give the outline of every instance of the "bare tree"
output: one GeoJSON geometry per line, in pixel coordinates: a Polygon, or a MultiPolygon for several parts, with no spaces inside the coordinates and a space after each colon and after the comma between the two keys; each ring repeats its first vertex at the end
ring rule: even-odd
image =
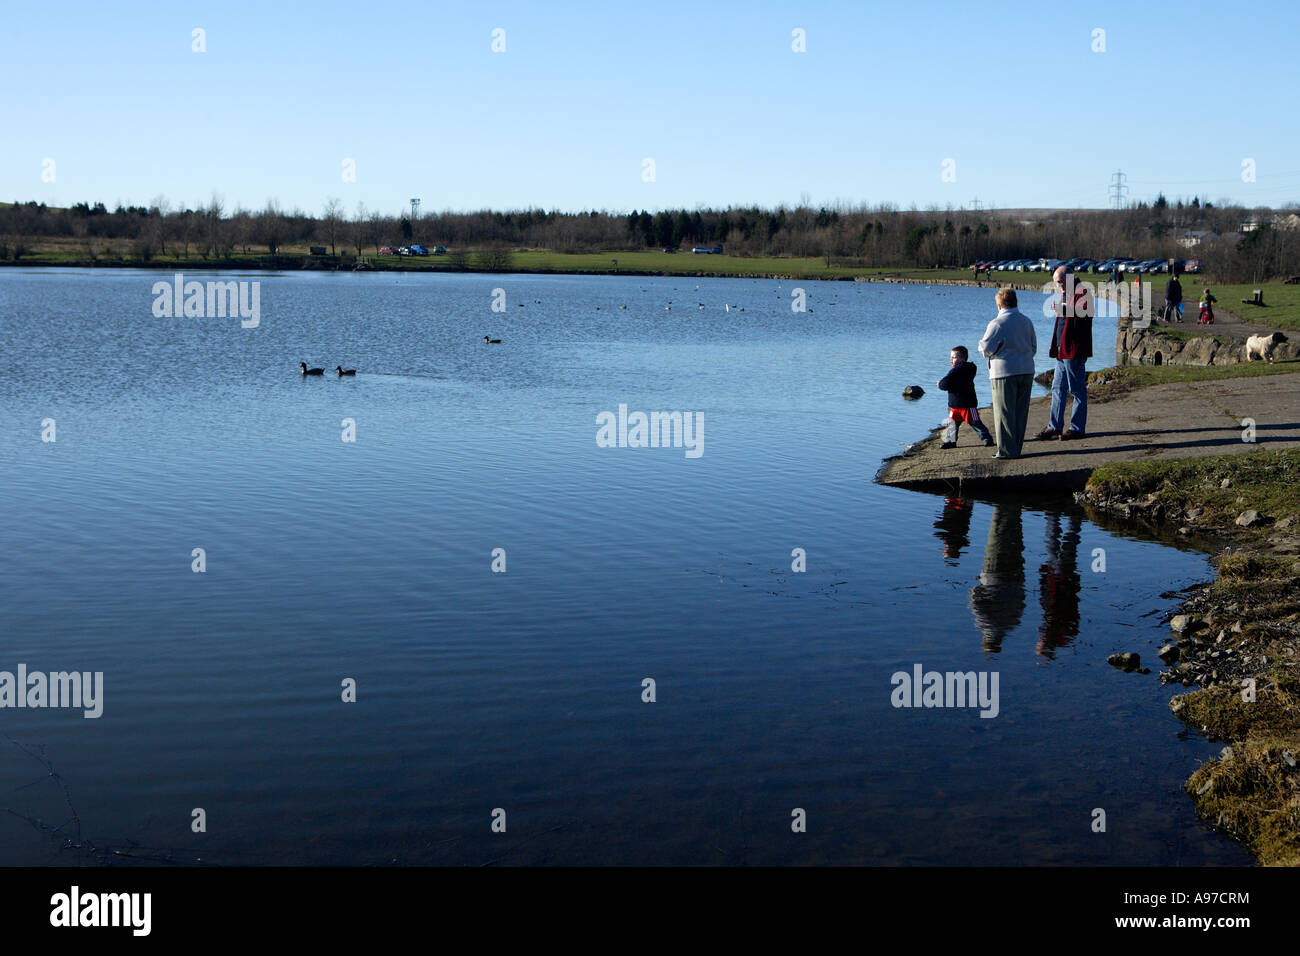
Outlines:
{"type": "Polygon", "coordinates": [[[343,218],[343,205],[337,197],[330,197],[325,204],[321,222],[323,229],[324,235],[330,246],[331,256],[336,254],[336,242],[343,218]]]}
{"type": "Polygon", "coordinates": [[[362,255],[363,247],[366,238],[367,224],[367,211],[364,203],[359,202],[353,219],[350,224],[350,232],[352,243],[356,250],[358,260],[362,255]]]}
{"type": "Polygon", "coordinates": [[[284,241],[287,230],[286,220],[275,199],[271,199],[264,210],[257,218],[257,224],[255,234],[267,247],[269,255],[275,255],[284,241]]]}

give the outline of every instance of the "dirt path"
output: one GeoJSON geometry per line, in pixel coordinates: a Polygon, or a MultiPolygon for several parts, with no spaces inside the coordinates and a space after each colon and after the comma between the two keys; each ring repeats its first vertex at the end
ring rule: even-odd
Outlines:
{"type": "MultiPolygon", "coordinates": [[[[1198,457],[1248,452],[1262,445],[1269,448],[1300,447],[1300,373],[1149,386],[1107,401],[1089,403],[1087,438],[1068,442],[1026,440],[1020,459],[996,461],[966,425],[962,428],[958,448],[941,450],[941,430],[884,463],[876,480],[883,484],[931,491],[1032,489],[1045,491],[1082,489],[1093,469],[1107,463],[1151,457],[1164,458],[1198,457]],[[1243,417],[1255,420],[1255,443],[1243,441],[1243,417]]],[[[1043,397],[1031,402],[1027,435],[1032,436],[1047,425],[1051,398],[1043,397]]],[[[981,417],[991,426],[992,410],[981,410],[981,417]]]]}

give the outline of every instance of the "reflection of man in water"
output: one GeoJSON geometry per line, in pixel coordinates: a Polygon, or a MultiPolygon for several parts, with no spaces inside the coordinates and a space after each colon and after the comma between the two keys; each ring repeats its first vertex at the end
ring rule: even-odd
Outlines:
{"type": "Polygon", "coordinates": [[[947,564],[956,565],[963,549],[970,545],[969,534],[973,505],[972,501],[957,497],[946,497],[941,516],[934,522],[935,536],[943,540],[943,555],[947,564]]]}
{"type": "Polygon", "coordinates": [[[1043,614],[1038,650],[1045,657],[1052,658],[1056,648],[1067,645],[1078,633],[1081,580],[1077,570],[1077,557],[1082,517],[1077,513],[1069,513],[1066,518],[1066,528],[1063,535],[1061,524],[1062,514],[1050,510],[1046,514],[1047,524],[1047,562],[1040,567],[1040,598],[1043,614]]]}
{"type": "Polygon", "coordinates": [[[997,652],[1004,637],[1019,625],[1025,606],[1025,580],[1023,550],[1022,510],[1018,503],[1000,503],[993,505],[980,583],[971,590],[969,606],[973,614],[976,625],[983,634],[983,646],[986,651],[997,652]]]}

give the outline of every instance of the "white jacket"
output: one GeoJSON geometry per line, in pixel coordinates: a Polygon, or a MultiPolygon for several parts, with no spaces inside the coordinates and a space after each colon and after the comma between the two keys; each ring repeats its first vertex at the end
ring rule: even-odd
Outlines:
{"type": "Polygon", "coordinates": [[[1002,309],[989,324],[983,337],[978,346],[979,352],[989,360],[989,378],[996,379],[1025,374],[1031,375],[1035,372],[1034,357],[1037,349],[1036,334],[1031,320],[1017,309],[1002,309]]]}

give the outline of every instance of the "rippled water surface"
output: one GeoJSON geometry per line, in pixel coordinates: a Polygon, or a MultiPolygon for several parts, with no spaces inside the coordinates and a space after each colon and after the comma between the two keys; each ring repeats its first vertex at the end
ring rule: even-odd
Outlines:
{"type": "MultiPolygon", "coordinates": [[[[807,282],[810,313],[791,312],[791,282],[620,277],[298,274],[222,276],[261,283],[261,324],[246,330],[236,318],[155,318],[153,284],[169,273],[8,269],[0,274],[0,465],[5,547],[0,550],[0,669],[103,671],[104,711],[98,720],[67,710],[0,709],[0,856],[6,864],[94,862],[105,855],[63,846],[67,838],[152,859],[208,863],[1043,863],[1192,864],[1248,862],[1242,850],[1199,826],[1179,786],[1213,748],[1184,734],[1155,678],[1121,674],[1104,664],[1108,652],[1153,652],[1162,635],[1160,592],[1208,577],[1203,556],[1106,532],[1060,501],[996,502],[947,499],[872,485],[880,460],[945,417],[944,394],[933,388],[953,344],[975,345],[993,312],[992,290],[807,282]],[[1000,712],[892,707],[892,674],[925,670],[998,672],[1000,712]],[[704,449],[597,447],[596,416],[619,407],[701,414],[704,449]],[[297,363],[358,368],[355,379],[301,378],[297,363]],[[917,404],[898,397],[912,383],[931,389],[917,404]],[[191,832],[192,809],[206,810],[207,833],[191,832]],[[506,811],[506,834],[489,831],[494,808],[506,811]],[[807,833],[791,832],[793,808],[807,812],[807,833]],[[792,573],[793,549],[805,549],[807,572],[792,573]],[[1092,832],[1093,809],[1106,810],[1107,832],[1092,832]],[[340,700],[345,679],[356,680],[356,703],[340,700]],[[505,312],[492,312],[493,289],[505,289],[505,312]],[[206,572],[192,572],[193,549],[204,549],[206,572]],[[506,573],[491,571],[496,548],[505,549],[506,573]],[[642,702],[644,678],[654,679],[656,702],[642,702]]],[[[1114,330],[1098,323],[1096,368],[1109,363],[1114,330]]]]}

